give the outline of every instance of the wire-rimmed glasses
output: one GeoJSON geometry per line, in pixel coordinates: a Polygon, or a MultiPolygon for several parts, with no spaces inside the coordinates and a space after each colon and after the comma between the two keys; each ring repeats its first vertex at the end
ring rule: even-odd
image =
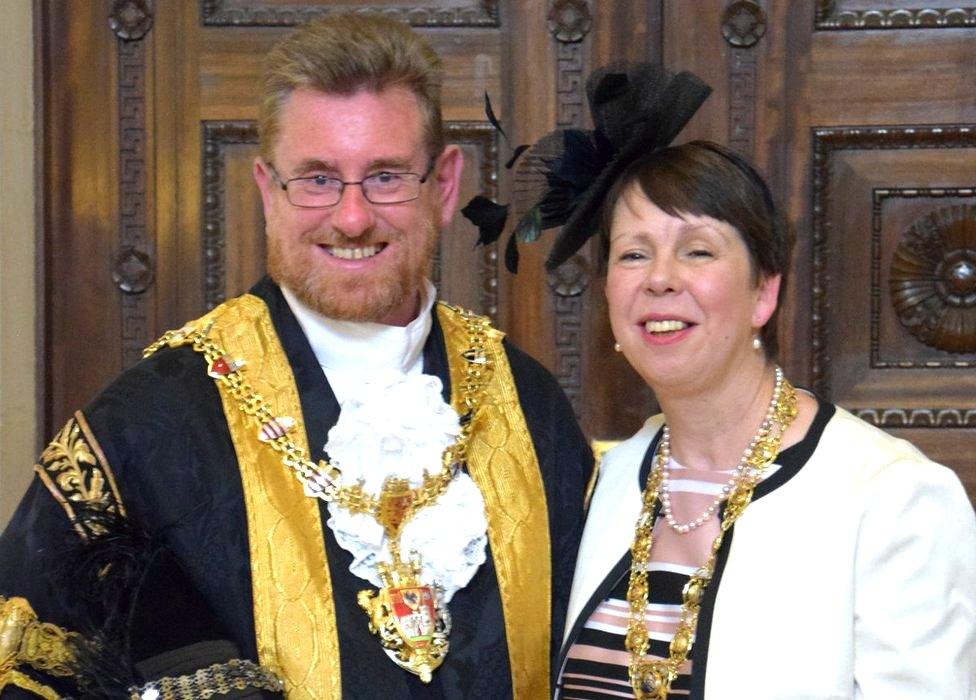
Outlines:
{"type": "Polygon", "coordinates": [[[412,201],[419,197],[421,185],[427,180],[433,170],[435,162],[432,158],[424,174],[408,172],[381,171],[357,181],[347,181],[324,175],[303,176],[283,180],[274,167],[269,164],[272,175],[284,191],[288,200],[293,206],[310,209],[331,207],[339,203],[346,186],[359,184],[365,198],[373,204],[397,204],[412,201]]]}

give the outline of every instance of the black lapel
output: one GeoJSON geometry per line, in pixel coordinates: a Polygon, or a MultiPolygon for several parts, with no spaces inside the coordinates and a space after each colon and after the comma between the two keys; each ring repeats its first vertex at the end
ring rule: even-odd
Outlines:
{"type": "Polygon", "coordinates": [[[451,404],[451,383],[446,346],[436,306],[432,311],[432,326],[423,350],[423,370],[425,374],[436,376],[442,380],[442,397],[446,403],[451,404]]]}
{"type": "MultiPolygon", "coordinates": [[[[624,576],[629,574],[632,558],[629,548],[601,582],[589,599],[574,623],[570,633],[563,644],[559,657],[559,665],[560,673],[565,661],[566,655],[570,647],[576,640],[582,628],[597,607],[624,576]]],[[[655,454],[662,432],[658,431],[657,435],[653,438],[644,455],[638,477],[638,487],[641,494],[653,464],[655,454]]],[[[660,503],[656,502],[653,517],[655,520],[660,510],[660,503]]]]}

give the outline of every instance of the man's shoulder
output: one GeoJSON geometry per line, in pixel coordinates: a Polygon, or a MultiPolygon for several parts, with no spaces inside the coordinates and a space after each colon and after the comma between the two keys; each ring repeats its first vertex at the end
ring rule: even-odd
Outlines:
{"type": "Polygon", "coordinates": [[[203,316],[188,322],[178,329],[168,331],[150,346],[143,358],[117,375],[93,400],[83,412],[103,411],[107,408],[124,411],[128,415],[180,411],[198,405],[202,399],[211,399],[217,397],[213,379],[208,373],[208,363],[204,353],[193,344],[191,333],[196,330],[204,333],[215,324],[227,325],[248,321],[250,316],[260,313],[260,301],[248,294],[229,301],[203,316]]]}
{"type": "Polygon", "coordinates": [[[506,338],[502,342],[516,382],[525,381],[530,381],[540,387],[563,393],[561,388],[553,374],[539,361],[506,338]]]}

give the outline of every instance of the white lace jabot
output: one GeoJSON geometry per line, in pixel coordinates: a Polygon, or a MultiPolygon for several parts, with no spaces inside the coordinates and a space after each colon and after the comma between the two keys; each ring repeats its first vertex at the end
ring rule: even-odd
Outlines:
{"type": "MultiPolygon", "coordinates": [[[[289,290],[282,289],[341,405],[339,421],[329,432],[325,451],[342,473],[345,484],[362,480],[365,490],[376,495],[389,475],[409,479],[413,486],[420,486],[425,470],[434,473],[441,468],[441,452],[456,439],[459,429],[459,415],[443,400],[441,379],[423,373],[423,348],[432,325],[432,309],[436,293],[433,285],[426,281],[421,314],[406,327],[333,320],[319,315],[299,302],[289,290]]],[[[401,549],[405,554],[415,550],[423,560],[422,582],[443,586],[445,603],[470,580],[486,558],[487,528],[482,495],[468,474],[459,474],[435,504],[422,510],[406,524],[401,535],[401,549]]],[[[328,526],[334,531],[338,543],[354,556],[349,571],[378,587],[382,584],[375,570],[376,562],[391,560],[382,527],[370,515],[354,514],[330,502],[328,526]]]]}

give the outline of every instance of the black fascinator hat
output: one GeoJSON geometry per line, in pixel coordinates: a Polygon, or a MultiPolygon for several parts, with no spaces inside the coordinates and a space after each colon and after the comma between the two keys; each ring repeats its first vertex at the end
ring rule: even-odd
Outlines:
{"type": "MultiPolygon", "coordinates": [[[[594,126],[593,130],[567,129],[550,132],[528,150],[517,169],[519,188],[518,198],[527,205],[512,234],[506,250],[506,264],[511,271],[516,271],[518,257],[516,242],[535,241],[545,229],[561,227],[546,262],[546,268],[551,271],[564,263],[598,230],[598,214],[605,196],[617,178],[637,158],[669,145],[709,95],[712,89],[691,72],[673,74],[652,63],[617,63],[597,69],[587,80],[586,91],[594,126]]],[[[500,235],[508,208],[477,197],[461,212],[480,228],[482,242],[490,242],[500,235]]],[[[488,106],[489,120],[498,127],[488,106]]],[[[524,147],[516,150],[516,159],[524,147]]]]}

